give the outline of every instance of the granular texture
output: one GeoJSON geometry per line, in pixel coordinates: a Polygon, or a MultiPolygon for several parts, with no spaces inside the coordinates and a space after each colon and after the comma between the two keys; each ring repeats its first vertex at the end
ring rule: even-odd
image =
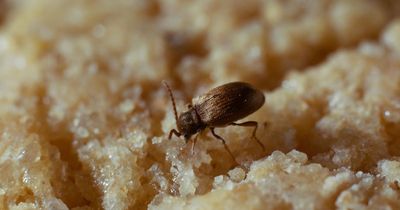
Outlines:
{"type": "Polygon", "coordinates": [[[322,209],[400,209],[400,18],[400,2],[395,0],[329,0],[309,1],[303,0],[197,1],[169,0],[163,1],[93,0],[42,0],[6,1],[0,1],[0,209],[73,209],[78,210],[103,209],[322,209]],[[179,113],[185,110],[191,99],[218,85],[237,80],[250,83],[265,93],[266,102],[258,111],[243,120],[256,120],[259,124],[256,136],[265,146],[265,152],[251,137],[251,128],[235,127],[216,128],[217,134],[223,137],[240,165],[236,165],[221,143],[206,130],[200,134],[192,153],[192,142],[174,137],[168,141],[168,132],[176,127],[170,99],[162,84],[163,79],[168,81],[174,92],[179,113]]]}

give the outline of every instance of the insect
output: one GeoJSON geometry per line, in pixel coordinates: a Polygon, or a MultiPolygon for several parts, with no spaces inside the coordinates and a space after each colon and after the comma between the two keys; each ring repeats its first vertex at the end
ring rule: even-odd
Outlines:
{"type": "MultiPolygon", "coordinates": [[[[252,134],[252,136],[265,151],[264,145],[256,138],[256,132],[259,124],[255,121],[250,121],[239,123],[234,122],[249,115],[259,109],[264,104],[265,100],[264,94],[247,83],[241,82],[232,82],[217,87],[198,97],[193,99],[191,104],[188,105],[188,110],[182,113],[178,116],[174,97],[172,91],[166,81],[162,81],[169,93],[172,102],[176,123],[177,129],[172,129],[169,133],[168,137],[170,140],[173,134],[179,138],[182,134],[186,142],[190,141],[192,135],[199,133],[208,127],[210,129],[213,136],[221,141],[233,160],[236,161],[231,151],[227,146],[225,140],[220,136],[215,133],[215,128],[229,126],[229,125],[238,126],[254,127],[252,134]]],[[[198,136],[196,134],[192,146],[192,153],[198,136]]]]}

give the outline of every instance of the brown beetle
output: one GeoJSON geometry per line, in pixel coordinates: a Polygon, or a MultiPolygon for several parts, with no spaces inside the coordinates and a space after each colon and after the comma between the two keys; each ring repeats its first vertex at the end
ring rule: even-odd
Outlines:
{"type": "MultiPolygon", "coordinates": [[[[193,104],[188,104],[188,111],[182,113],[178,116],[173,94],[167,83],[163,81],[169,93],[172,102],[178,131],[173,128],[170,132],[168,138],[171,139],[173,133],[178,137],[184,136],[186,143],[190,140],[191,136],[209,127],[214,137],[222,141],[225,148],[235,162],[236,162],[224,139],[215,133],[214,129],[217,127],[222,127],[230,125],[254,127],[252,136],[263,149],[265,150],[264,146],[255,136],[258,125],[257,121],[249,121],[241,123],[236,123],[234,122],[245,117],[256,111],[264,104],[265,100],[264,94],[247,83],[241,82],[231,82],[215,88],[197,98],[193,99],[193,104]]],[[[196,135],[192,147],[193,149],[197,139],[196,135]]]]}

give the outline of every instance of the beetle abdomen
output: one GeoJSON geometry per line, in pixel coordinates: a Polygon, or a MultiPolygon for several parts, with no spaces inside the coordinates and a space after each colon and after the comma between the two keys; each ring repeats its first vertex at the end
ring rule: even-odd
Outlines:
{"type": "Polygon", "coordinates": [[[249,84],[242,82],[232,82],[215,88],[206,93],[195,100],[193,105],[203,123],[212,127],[217,127],[224,126],[232,122],[234,122],[249,115],[259,109],[264,104],[265,100],[264,94],[260,91],[256,89],[249,84]]]}

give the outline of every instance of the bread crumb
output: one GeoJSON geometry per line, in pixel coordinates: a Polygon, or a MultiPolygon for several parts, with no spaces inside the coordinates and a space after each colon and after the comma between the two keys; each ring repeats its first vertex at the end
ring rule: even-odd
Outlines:
{"type": "Polygon", "coordinates": [[[399,2],[390,0],[352,1],[333,0],[301,1],[252,0],[248,1],[125,1],[38,0],[34,1],[0,1],[0,155],[0,209],[257,209],[399,209],[400,100],[399,45],[399,2]],[[249,82],[264,92],[267,101],[260,110],[243,120],[253,120],[259,123],[256,135],[265,146],[264,152],[251,137],[251,128],[230,126],[215,129],[224,138],[240,166],[236,165],[221,143],[206,130],[200,134],[192,152],[192,141],[176,138],[168,139],[168,132],[176,126],[170,100],[160,82],[166,79],[173,88],[179,112],[185,111],[187,103],[211,88],[235,80],[249,82]]]}

